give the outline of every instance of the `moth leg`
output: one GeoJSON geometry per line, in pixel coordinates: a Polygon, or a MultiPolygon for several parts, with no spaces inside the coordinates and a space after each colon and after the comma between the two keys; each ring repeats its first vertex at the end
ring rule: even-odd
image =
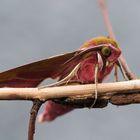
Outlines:
{"type": "Polygon", "coordinates": [[[119,81],[118,78],[118,68],[117,64],[115,64],[114,71],[115,81],[118,82],[119,81]]]}
{"type": "Polygon", "coordinates": [[[95,98],[93,103],[90,108],[92,108],[95,104],[97,100],[98,94],[97,85],[98,87],[98,73],[99,67],[97,63],[95,66],[94,82],[95,82],[95,94],[94,98],[95,98]]]}
{"type": "Polygon", "coordinates": [[[78,63],[70,73],[69,75],[57,82],[47,85],[38,87],[38,89],[41,89],[49,87],[58,86],[65,84],[67,84],[75,75],[79,69],[80,67],[80,62],[79,65],[78,63]]]}
{"type": "MultiPolygon", "coordinates": [[[[72,75],[68,77],[70,78],[67,78],[65,85],[67,85],[74,76],[78,77],[77,76],[77,73],[80,67],[80,62],[79,64],[75,66],[75,67],[70,74],[72,75]]],[[[78,79],[78,78],[77,77],[77,79],[78,79]]]]}
{"type": "Polygon", "coordinates": [[[116,63],[116,64],[119,68],[124,79],[125,80],[127,81],[127,77],[123,69],[120,61],[118,60],[116,63]]]}

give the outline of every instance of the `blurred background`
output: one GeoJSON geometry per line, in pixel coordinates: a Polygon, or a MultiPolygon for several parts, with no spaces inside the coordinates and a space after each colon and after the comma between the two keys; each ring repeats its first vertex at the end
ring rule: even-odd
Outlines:
{"type": "MultiPolygon", "coordinates": [[[[98,5],[96,0],[39,0],[0,0],[0,72],[4,71],[21,65],[47,58],[47,57],[58,54],[75,50],[86,41],[94,37],[104,35],[108,35],[104,25],[98,5]]],[[[103,109],[82,109],[76,110],[64,116],[57,119],[51,123],[45,123],[41,124],[37,123],[35,138],[35,140],[90,140],[112,140],[125,139],[130,140],[139,138],[140,126],[140,105],[131,105],[120,107],[110,105],[103,109]]],[[[139,37],[140,31],[139,24],[140,26],[140,1],[136,0],[130,1],[126,0],[120,1],[116,1],[108,0],[108,6],[114,30],[118,41],[123,51],[123,53],[130,67],[136,75],[140,75],[139,71],[140,69],[139,59],[140,49],[140,41],[139,37]]],[[[9,140],[9,139],[16,140],[27,140],[27,132],[29,113],[31,106],[31,102],[23,101],[0,101],[0,139],[9,140]]],[[[42,106],[40,113],[43,109],[42,106]]]]}

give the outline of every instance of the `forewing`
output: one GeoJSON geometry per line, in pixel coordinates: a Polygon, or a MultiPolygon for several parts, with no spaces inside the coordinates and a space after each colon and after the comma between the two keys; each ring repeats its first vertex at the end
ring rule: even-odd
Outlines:
{"type": "Polygon", "coordinates": [[[35,87],[41,82],[45,79],[48,78],[52,78],[54,79],[60,76],[61,76],[63,70],[62,69],[62,64],[63,64],[67,61],[74,56],[75,52],[71,52],[73,53],[68,53],[52,57],[47,59],[32,63],[15,68],[4,72],[0,73],[0,87],[35,87]]]}

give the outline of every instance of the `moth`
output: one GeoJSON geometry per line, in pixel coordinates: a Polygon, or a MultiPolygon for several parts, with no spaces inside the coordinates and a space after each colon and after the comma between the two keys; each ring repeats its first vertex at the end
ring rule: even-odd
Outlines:
{"type": "MultiPolygon", "coordinates": [[[[57,77],[58,81],[58,82],[48,86],[59,86],[71,83],[72,82],[77,82],[82,84],[95,83],[96,85],[104,80],[111,72],[114,67],[115,66],[119,66],[121,70],[122,71],[119,60],[118,59],[121,53],[121,50],[118,45],[116,41],[108,37],[100,36],[101,37],[96,37],[88,41],[81,46],[78,50],[49,58],[44,60],[39,61],[18,67],[4,72],[0,73],[0,87],[36,87],[44,80],[48,78],[56,79],[57,77]]],[[[46,102],[46,104],[44,112],[40,115],[39,120],[42,121],[51,121],[55,119],[56,117],[64,114],[74,109],[73,107],[69,107],[56,103],[55,102],[50,100],[46,102]]],[[[95,103],[96,105],[97,95],[97,87],[96,90],[95,99],[93,102],[92,107],[95,103]]]]}

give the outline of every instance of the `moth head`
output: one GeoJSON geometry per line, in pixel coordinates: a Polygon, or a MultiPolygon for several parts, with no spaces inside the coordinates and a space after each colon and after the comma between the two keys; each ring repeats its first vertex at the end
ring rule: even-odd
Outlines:
{"type": "Polygon", "coordinates": [[[100,36],[102,37],[97,37],[93,39],[92,40],[91,42],[97,46],[99,46],[97,45],[101,46],[100,55],[101,53],[102,59],[104,59],[108,61],[108,62],[115,63],[118,59],[119,55],[120,57],[121,52],[120,47],[119,49],[118,43],[114,40],[108,37],[100,36]]]}
{"type": "Polygon", "coordinates": [[[95,54],[96,53],[100,54],[101,57],[104,62],[107,62],[111,64],[117,63],[116,62],[118,59],[121,53],[121,51],[119,47],[118,48],[118,43],[114,40],[108,37],[100,36],[101,37],[97,37],[90,40],[83,44],[81,48],[79,49],[82,51],[88,52],[86,56],[87,57],[93,53],[95,54]]]}

